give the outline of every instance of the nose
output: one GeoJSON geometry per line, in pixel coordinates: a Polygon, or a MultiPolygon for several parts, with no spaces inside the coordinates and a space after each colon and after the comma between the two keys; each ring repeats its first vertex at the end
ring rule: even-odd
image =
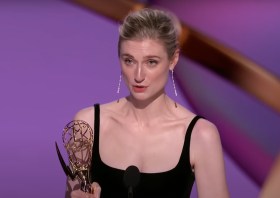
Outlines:
{"type": "Polygon", "coordinates": [[[134,79],[136,83],[140,83],[144,81],[145,79],[145,72],[141,66],[138,66],[135,71],[135,74],[134,79]]]}

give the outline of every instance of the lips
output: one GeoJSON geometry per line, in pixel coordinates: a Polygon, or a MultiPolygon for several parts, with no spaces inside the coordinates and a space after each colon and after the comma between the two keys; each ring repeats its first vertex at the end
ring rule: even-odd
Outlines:
{"type": "Polygon", "coordinates": [[[147,87],[146,86],[142,86],[138,85],[137,86],[133,86],[133,91],[137,93],[142,93],[146,91],[147,87]]]}

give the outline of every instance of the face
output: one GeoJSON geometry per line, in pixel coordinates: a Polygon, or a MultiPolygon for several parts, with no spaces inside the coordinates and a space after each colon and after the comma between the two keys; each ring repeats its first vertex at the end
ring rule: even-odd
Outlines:
{"type": "Polygon", "coordinates": [[[177,52],[172,60],[169,60],[167,53],[163,45],[160,41],[149,39],[145,39],[143,40],[129,40],[121,42],[120,51],[120,60],[123,77],[131,94],[132,97],[137,100],[148,100],[160,95],[164,93],[164,88],[167,82],[168,78],[169,70],[174,69],[176,62],[177,64],[178,57],[177,52]]]}

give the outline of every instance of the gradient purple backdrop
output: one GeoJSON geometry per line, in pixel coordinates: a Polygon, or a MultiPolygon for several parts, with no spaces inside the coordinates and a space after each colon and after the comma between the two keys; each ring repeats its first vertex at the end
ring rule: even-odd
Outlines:
{"type": "MultiPolygon", "coordinates": [[[[63,127],[79,109],[93,104],[97,102],[102,103],[108,102],[126,94],[125,85],[121,86],[121,96],[117,95],[116,91],[120,71],[117,56],[117,24],[102,17],[89,12],[81,8],[60,0],[51,0],[47,1],[0,1],[0,62],[1,114],[0,175],[1,179],[0,192],[0,197],[47,197],[64,197],[65,177],[56,155],[54,143],[57,140],[63,152],[61,137],[63,127]]],[[[217,31],[217,27],[212,25],[206,26],[211,22],[206,22],[202,19],[212,16],[212,4],[184,4],[188,10],[188,19],[195,25],[204,31],[234,46],[259,62],[263,64],[276,73],[280,73],[276,63],[280,61],[275,51],[279,45],[278,34],[274,33],[276,28],[268,30],[270,42],[261,41],[256,35],[251,39],[240,39],[239,35],[252,35],[245,27],[234,35],[227,34],[232,29],[238,28],[239,23],[222,29],[227,32],[217,31]],[[242,41],[247,40],[246,46],[242,41]]],[[[232,197],[257,197],[259,188],[225,151],[227,177],[232,197]]],[[[228,20],[232,22],[237,18],[229,18],[224,21],[216,21],[221,17],[216,13],[216,18],[212,18],[212,23],[216,22],[216,26],[221,25],[229,25],[228,20]]],[[[187,107],[191,108],[190,104],[179,91],[179,96],[177,100],[187,107]]],[[[280,136],[273,133],[280,128],[273,128],[266,132],[274,138],[280,136]]],[[[280,22],[271,16],[263,24],[280,22]]],[[[173,90],[169,83],[166,91],[172,96],[173,90]]],[[[258,114],[258,108],[252,113],[251,108],[247,111],[253,115],[258,114]]],[[[255,138],[263,138],[262,134],[258,132],[255,138]]],[[[274,147],[268,149],[271,153],[276,152],[274,147]]],[[[182,11],[174,7],[178,12],[182,17],[182,11]]],[[[275,5],[270,13],[275,13],[275,5]]],[[[244,12],[250,8],[243,6],[244,12]]],[[[196,196],[195,188],[192,197],[196,196]]],[[[220,6],[220,12],[224,8],[220,6]]],[[[226,7],[224,12],[228,13],[226,7]]]]}

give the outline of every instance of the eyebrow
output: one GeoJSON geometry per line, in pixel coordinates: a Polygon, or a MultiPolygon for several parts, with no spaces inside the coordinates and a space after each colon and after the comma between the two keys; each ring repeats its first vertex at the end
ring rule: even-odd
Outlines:
{"type": "Polygon", "coordinates": [[[120,57],[126,57],[124,56],[133,57],[132,55],[125,53],[120,55],[122,56],[120,57]]]}
{"type": "MultiPolygon", "coordinates": [[[[151,58],[154,58],[161,59],[161,57],[154,55],[149,55],[147,56],[143,57],[145,58],[149,58],[147,59],[151,58]]],[[[129,54],[125,53],[120,55],[122,56],[120,57],[130,57],[134,58],[135,57],[129,54]]]]}
{"type": "Polygon", "coordinates": [[[146,58],[154,58],[161,59],[161,57],[154,55],[150,55],[145,57],[146,58]]]}

